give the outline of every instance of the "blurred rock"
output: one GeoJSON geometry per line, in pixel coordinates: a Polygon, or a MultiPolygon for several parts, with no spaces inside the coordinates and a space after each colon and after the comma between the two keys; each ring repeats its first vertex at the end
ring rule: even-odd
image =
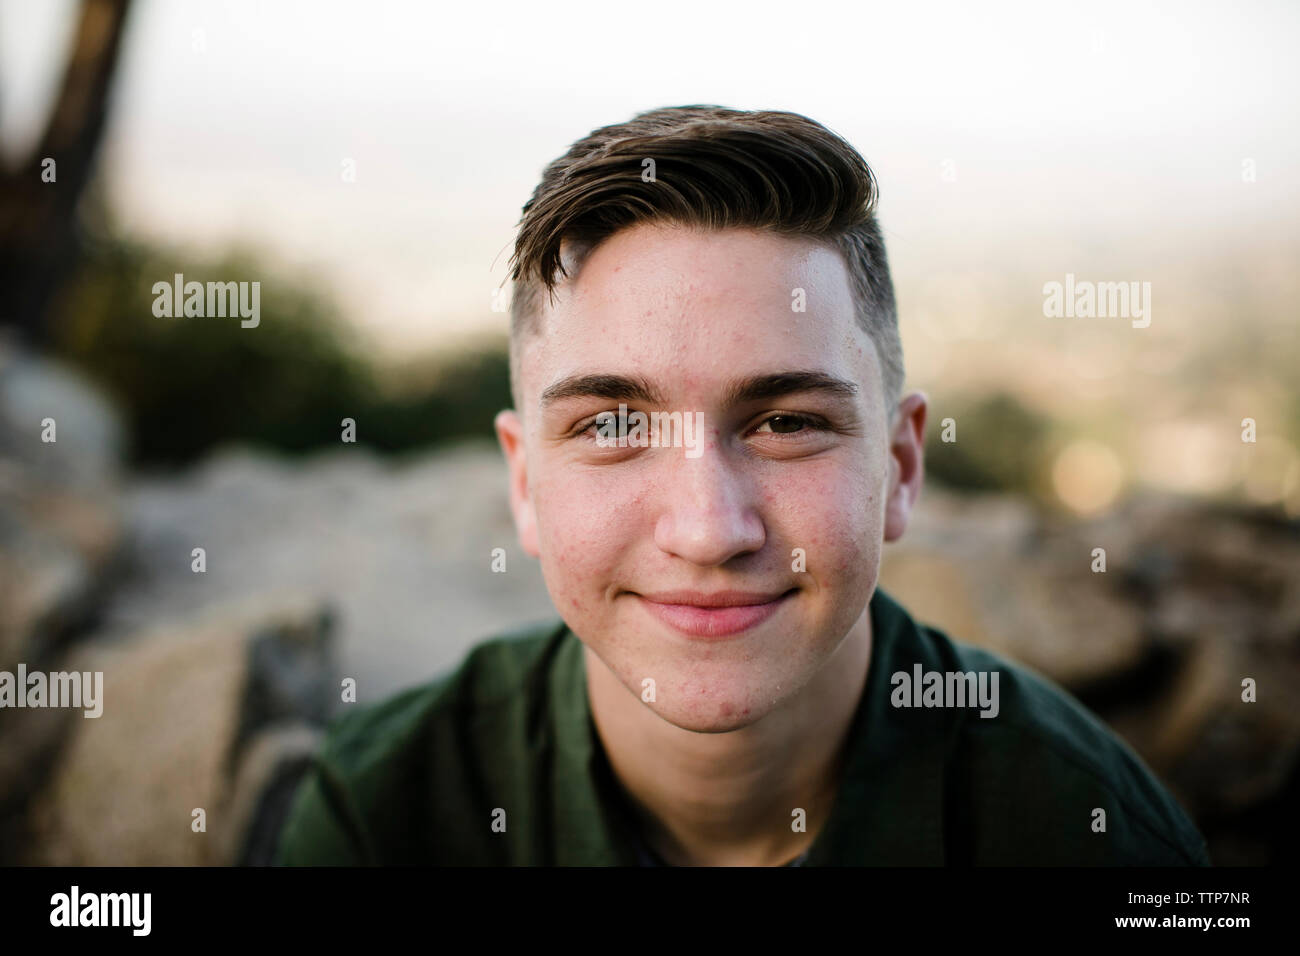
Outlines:
{"type": "MultiPolygon", "coordinates": [[[[0,669],[12,672],[21,661],[31,670],[44,670],[66,646],[90,629],[120,571],[124,520],[117,495],[121,433],[117,415],[104,396],[64,366],[21,349],[9,339],[0,337],[0,669]],[[45,419],[53,419],[55,442],[42,441],[45,419]]],[[[0,711],[0,858],[8,858],[15,820],[53,764],[70,722],[66,710],[0,711]]]]}
{"type": "Polygon", "coordinates": [[[29,476],[12,471],[0,478],[0,667],[10,668],[20,660],[31,663],[45,660],[59,647],[88,626],[102,606],[118,569],[122,531],[121,517],[116,503],[110,497],[34,487],[29,476]]]}
{"type": "Polygon", "coordinates": [[[0,338],[0,668],[10,668],[19,661],[37,665],[92,620],[110,586],[122,539],[122,519],[116,491],[120,465],[121,428],[116,414],[103,395],[71,371],[56,362],[27,353],[8,340],[0,338]],[[42,441],[43,420],[53,419],[55,442],[42,441]]]}
{"type": "Polygon", "coordinates": [[[80,711],[64,708],[0,709],[0,865],[10,865],[20,859],[30,841],[30,836],[26,830],[26,810],[55,764],[62,744],[66,739],[74,719],[83,719],[80,711]]]}
{"type": "Polygon", "coordinates": [[[506,497],[507,485],[501,453],[490,445],[474,444],[390,462],[357,445],[299,460],[233,448],[176,477],[139,479],[127,492],[134,576],[122,583],[102,610],[105,633],[129,632],[165,620],[288,588],[335,608],[341,673],[356,678],[360,701],[374,701],[404,687],[425,681],[457,663],[469,647],[493,633],[555,614],[537,563],[519,548],[506,497]],[[490,573],[493,548],[506,552],[507,573],[490,573]],[[207,571],[191,571],[191,551],[204,547],[207,571]]]}
{"type": "Polygon", "coordinates": [[[256,735],[242,754],[232,786],[232,793],[227,812],[229,824],[224,830],[225,840],[220,850],[223,861],[233,864],[252,866],[267,866],[273,863],[280,833],[288,816],[297,786],[310,767],[313,756],[324,736],[320,728],[300,723],[287,723],[270,727],[256,735]]]}
{"type": "Polygon", "coordinates": [[[1151,645],[1137,614],[1107,586],[1111,578],[1090,572],[1092,545],[1081,528],[1073,535],[1053,534],[1024,502],[999,496],[962,497],[927,488],[914,520],[901,540],[886,547],[880,583],[922,619],[960,640],[1006,654],[1069,688],[1076,690],[1126,675],[1140,667],[1151,645]]]}
{"type": "Polygon", "coordinates": [[[116,482],[120,473],[123,435],[120,417],[103,394],[75,371],[55,360],[29,352],[7,336],[0,339],[0,458],[20,465],[42,483],[63,487],[78,487],[96,490],[116,482]],[[42,421],[47,418],[55,421],[57,442],[42,441],[42,421]]]}
{"type": "Polygon", "coordinates": [[[200,865],[267,862],[267,833],[277,833],[283,818],[285,780],[295,782],[319,736],[314,723],[329,707],[324,697],[333,693],[328,614],[315,604],[285,598],[272,605],[230,606],[204,619],[77,650],[59,669],[104,672],[103,715],[71,720],[59,761],[32,805],[26,863],[41,865],[200,865]],[[206,831],[193,831],[195,808],[206,811],[206,831]],[[290,673],[282,667],[284,661],[296,662],[290,673]]]}

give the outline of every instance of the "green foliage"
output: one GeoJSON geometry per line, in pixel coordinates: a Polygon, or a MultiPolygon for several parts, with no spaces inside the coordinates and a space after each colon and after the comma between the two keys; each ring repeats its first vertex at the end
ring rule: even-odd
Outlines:
{"type": "Polygon", "coordinates": [[[389,452],[399,452],[467,437],[482,437],[494,440],[493,420],[499,411],[512,405],[509,380],[508,341],[503,339],[452,359],[425,360],[419,377],[428,384],[413,392],[405,391],[393,397],[376,400],[368,412],[365,428],[365,440],[376,448],[389,452]]]}
{"type": "Polygon", "coordinates": [[[1038,496],[1044,494],[1051,427],[1047,420],[1031,411],[1009,394],[997,393],[976,398],[947,401],[932,406],[931,419],[927,424],[926,474],[951,487],[979,491],[1001,491],[1038,496]],[[941,420],[950,417],[956,420],[956,442],[943,442],[941,420]]]}
{"type": "Polygon", "coordinates": [[[295,453],[339,444],[343,417],[357,420],[357,441],[393,453],[465,436],[490,437],[492,415],[510,405],[507,355],[503,344],[494,344],[460,362],[432,361],[418,388],[399,394],[383,391],[384,374],[367,360],[328,300],[303,284],[271,274],[245,253],[212,262],[197,261],[140,245],[115,241],[93,245],[56,311],[56,350],[107,388],[124,411],[132,438],[132,458],[137,464],[181,465],[197,458],[219,443],[239,441],[295,453]],[[153,283],[171,280],[176,272],[188,280],[261,282],[260,321],[256,327],[244,328],[237,317],[155,317],[153,283]]]}

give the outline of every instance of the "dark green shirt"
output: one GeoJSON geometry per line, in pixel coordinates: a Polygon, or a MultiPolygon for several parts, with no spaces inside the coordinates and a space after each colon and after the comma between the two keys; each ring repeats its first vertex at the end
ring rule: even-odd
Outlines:
{"type": "MultiPolygon", "coordinates": [[[[1065,692],[1018,665],[918,624],[879,588],[870,602],[874,642],[867,682],[849,733],[843,778],[828,819],[800,865],[1082,864],[1209,865],[1205,842],[1185,813],[1131,749],[1065,692]],[[998,672],[998,714],[982,718],[978,707],[903,707],[893,674],[914,674],[918,663],[922,672],[998,672]]],[[[279,844],[278,863],[291,864],[638,865],[641,843],[590,716],[582,643],[562,622],[498,637],[474,648],[455,672],[335,720],[313,767],[299,787],[279,844]]]]}

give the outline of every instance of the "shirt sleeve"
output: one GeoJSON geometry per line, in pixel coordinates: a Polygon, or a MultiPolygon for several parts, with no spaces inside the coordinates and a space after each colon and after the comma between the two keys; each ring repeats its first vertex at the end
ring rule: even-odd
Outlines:
{"type": "Polygon", "coordinates": [[[363,828],[354,809],[346,787],[326,762],[318,758],[305,776],[296,793],[285,824],[281,832],[274,860],[276,866],[357,866],[372,865],[375,861],[363,828]]]}

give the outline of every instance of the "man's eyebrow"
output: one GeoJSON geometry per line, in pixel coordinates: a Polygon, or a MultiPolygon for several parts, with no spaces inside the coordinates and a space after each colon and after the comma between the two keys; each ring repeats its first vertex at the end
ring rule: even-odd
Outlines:
{"type": "Polygon", "coordinates": [[[566,377],[554,383],[543,391],[540,400],[542,408],[561,400],[577,397],[595,397],[612,400],[635,401],[650,405],[661,405],[665,404],[659,391],[647,380],[640,376],[629,376],[610,374],[579,374],[566,377]]]}
{"type": "Polygon", "coordinates": [[[753,376],[734,382],[728,390],[724,402],[724,407],[731,407],[755,401],[774,398],[795,392],[818,391],[851,397],[859,392],[858,384],[815,370],[797,370],[753,376]]]}
{"type": "MultiPolygon", "coordinates": [[[[724,407],[731,407],[760,400],[773,398],[796,392],[819,391],[846,396],[856,395],[860,389],[856,383],[815,370],[795,370],[751,376],[733,381],[725,392],[724,407]]],[[[561,400],[578,397],[591,397],[661,406],[666,404],[659,389],[645,377],[610,374],[575,374],[557,381],[543,391],[540,401],[542,408],[561,400]]]]}

